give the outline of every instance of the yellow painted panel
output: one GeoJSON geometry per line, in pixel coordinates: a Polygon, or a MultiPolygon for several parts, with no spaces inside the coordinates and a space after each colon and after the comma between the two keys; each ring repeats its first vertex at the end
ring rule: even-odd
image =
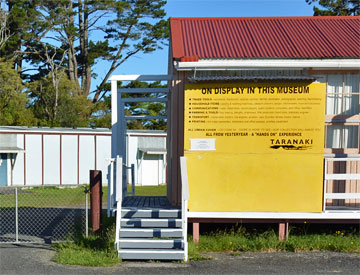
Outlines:
{"type": "Polygon", "coordinates": [[[190,198],[189,205],[190,211],[245,211],[320,212],[322,207],[325,98],[325,84],[315,83],[307,85],[302,83],[258,83],[228,84],[215,83],[211,84],[196,84],[186,85],[184,118],[185,132],[184,148],[188,166],[190,198]]]}
{"type": "Polygon", "coordinates": [[[293,154],[286,155],[266,154],[262,155],[256,154],[216,154],[216,158],[212,153],[190,152],[186,154],[188,167],[189,187],[190,196],[189,205],[189,211],[209,211],[270,212],[320,212],[322,208],[322,178],[323,160],[308,154],[298,156],[293,154]]]}

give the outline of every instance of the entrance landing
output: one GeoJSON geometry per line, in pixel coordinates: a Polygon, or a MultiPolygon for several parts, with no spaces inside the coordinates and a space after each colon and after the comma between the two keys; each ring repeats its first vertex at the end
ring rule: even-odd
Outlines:
{"type": "Polygon", "coordinates": [[[129,196],[124,199],[122,203],[122,207],[124,208],[139,209],[179,209],[177,208],[172,207],[166,196],[133,196],[135,197],[129,196]]]}

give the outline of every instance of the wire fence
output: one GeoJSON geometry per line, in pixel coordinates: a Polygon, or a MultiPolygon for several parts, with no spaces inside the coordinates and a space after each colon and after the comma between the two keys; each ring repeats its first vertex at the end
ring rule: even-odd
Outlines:
{"type": "Polygon", "coordinates": [[[88,235],[88,195],[86,186],[78,186],[61,186],[19,187],[0,187],[0,243],[16,243],[20,242],[35,243],[51,243],[65,240],[72,237],[76,234],[83,234],[88,235]]]}

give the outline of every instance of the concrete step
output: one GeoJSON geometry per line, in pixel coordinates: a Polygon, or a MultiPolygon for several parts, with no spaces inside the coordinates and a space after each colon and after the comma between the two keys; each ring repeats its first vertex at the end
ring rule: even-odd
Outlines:
{"type": "Polygon", "coordinates": [[[132,227],[137,228],[141,227],[158,228],[178,228],[182,226],[182,220],[180,219],[167,219],[147,218],[129,218],[131,219],[126,218],[122,218],[121,221],[121,227],[132,227]]]}
{"type": "Polygon", "coordinates": [[[120,238],[151,238],[155,237],[160,238],[164,237],[165,238],[180,238],[184,235],[181,228],[121,228],[120,231],[120,238]]]}
{"type": "Polygon", "coordinates": [[[139,209],[123,208],[122,211],[122,217],[125,218],[181,218],[181,210],[179,209],[139,209]]]}
{"type": "Polygon", "coordinates": [[[184,258],[184,251],[182,250],[168,249],[161,249],[157,250],[149,249],[148,250],[144,249],[120,249],[118,252],[119,257],[124,260],[128,259],[149,260],[183,260],[184,258]]]}
{"type": "Polygon", "coordinates": [[[120,241],[120,248],[124,249],[125,248],[147,249],[183,249],[184,245],[183,240],[179,239],[155,239],[133,238],[121,238],[120,241]]]}

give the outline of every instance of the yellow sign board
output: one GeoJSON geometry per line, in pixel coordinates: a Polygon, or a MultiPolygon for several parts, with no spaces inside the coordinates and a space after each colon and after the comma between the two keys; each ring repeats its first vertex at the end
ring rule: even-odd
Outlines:
{"type": "Polygon", "coordinates": [[[223,84],[212,84],[191,84],[185,86],[185,142],[184,146],[188,167],[190,199],[189,204],[189,211],[216,211],[277,212],[322,212],[322,205],[325,99],[325,85],[318,83],[309,84],[299,83],[269,83],[223,84]]]}

